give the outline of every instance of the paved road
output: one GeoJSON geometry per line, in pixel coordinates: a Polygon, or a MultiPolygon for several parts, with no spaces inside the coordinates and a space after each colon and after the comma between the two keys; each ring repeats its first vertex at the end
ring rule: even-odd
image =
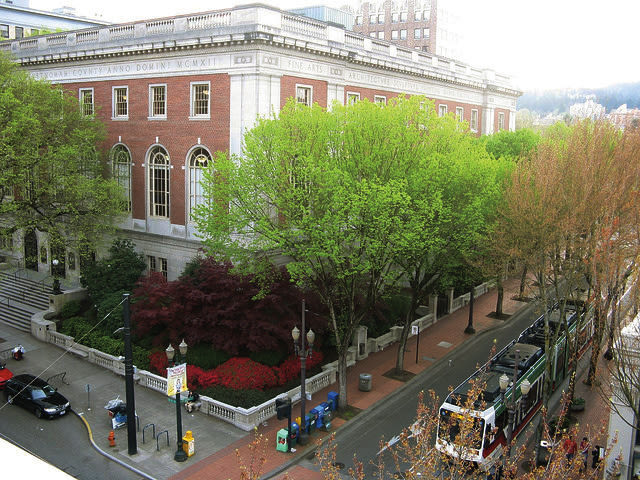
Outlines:
{"type": "Polygon", "coordinates": [[[82,480],[102,480],[106,478],[111,478],[120,480],[139,479],[139,476],[101,455],[88,445],[87,433],[80,420],[73,414],[51,420],[37,419],[34,414],[18,406],[6,404],[6,400],[3,393],[0,402],[0,434],[8,441],[19,444],[22,448],[30,452],[37,452],[37,455],[72,476],[82,480]]]}
{"type": "MultiPolygon", "coordinates": [[[[451,355],[417,376],[397,394],[393,395],[372,410],[371,414],[365,416],[366,420],[354,422],[353,426],[339,431],[336,437],[337,449],[336,461],[343,463],[348,466],[353,465],[354,455],[365,464],[366,478],[373,478],[375,469],[371,462],[375,460],[380,449],[380,441],[383,437],[387,441],[395,435],[399,434],[403,428],[412,424],[415,419],[419,391],[433,389],[441,400],[446,396],[450,385],[456,386],[466,379],[480,365],[487,361],[493,341],[496,338],[498,350],[505,346],[531,324],[535,317],[532,306],[528,306],[508,320],[505,325],[492,331],[484,332],[451,353],[451,355]]],[[[310,468],[317,469],[312,463],[305,461],[304,465],[310,468]]]]}

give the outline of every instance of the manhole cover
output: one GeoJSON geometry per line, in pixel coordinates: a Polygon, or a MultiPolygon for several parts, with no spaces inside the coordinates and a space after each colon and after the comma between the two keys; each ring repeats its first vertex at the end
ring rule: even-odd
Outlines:
{"type": "Polygon", "coordinates": [[[437,346],[444,348],[449,348],[454,344],[445,341],[441,341],[437,346]]]}

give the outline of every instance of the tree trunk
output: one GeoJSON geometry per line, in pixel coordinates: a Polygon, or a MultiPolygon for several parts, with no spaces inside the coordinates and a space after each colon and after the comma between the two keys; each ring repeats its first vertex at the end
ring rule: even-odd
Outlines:
{"type": "Polygon", "coordinates": [[[504,289],[501,275],[498,275],[497,280],[497,293],[496,312],[496,317],[499,318],[503,315],[503,307],[504,293],[504,289]]]}
{"type": "Polygon", "coordinates": [[[400,339],[397,353],[396,366],[395,368],[398,373],[404,370],[404,357],[409,333],[417,306],[418,301],[415,295],[412,294],[409,307],[404,320],[403,328],[400,339]]]}
{"type": "Polygon", "coordinates": [[[520,284],[519,291],[519,297],[520,299],[524,298],[524,289],[525,291],[527,273],[528,273],[527,265],[525,264],[522,271],[520,284]]]}
{"type": "Polygon", "coordinates": [[[596,381],[597,367],[599,355],[601,350],[602,331],[601,308],[598,304],[596,308],[594,316],[594,332],[590,362],[589,371],[585,384],[590,386],[595,385],[596,381]]]}
{"type": "Polygon", "coordinates": [[[339,350],[338,361],[338,372],[337,370],[339,388],[338,409],[343,410],[347,407],[348,403],[347,398],[347,355],[348,349],[343,352],[339,350]]]}

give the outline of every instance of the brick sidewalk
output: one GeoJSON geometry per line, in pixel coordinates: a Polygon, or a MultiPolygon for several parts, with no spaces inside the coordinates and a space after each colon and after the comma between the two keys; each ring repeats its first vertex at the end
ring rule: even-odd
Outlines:
{"type": "MultiPolygon", "coordinates": [[[[348,405],[364,410],[372,406],[403,385],[400,381],[388,378],[383,375],[396,366],[397,343],[383,350],[372,354],[348,369],[347,380],[348,405]],[[361,392],[358,388],[359,376],[362,372],[372,374],[373,388],[368,392],[361,392]]],[[[472,337],[464,332],[468,323],[469,305],[443,317],[435,324],[420,332],[419,363],[415,363],[416,336],[408,340],[405,358],[405,369],[415,374],[419,373],[472,337]]],[[[252,458],[250,447],[254,435],[250,435],[182,470],[170,479],[224,479],[235,480],[241,478],[236,450],[247,464],[252,458]]],[[[291,461],[293,454],[275,451],[277,431],[284,426],[284,422],[271,419],[267,424],[258,428],[256,433],[266,439],[266,452],[257,456],[266,459],[261,473],[271,472],[291,461]]],[[[473,325],[477,333],[500,325],[505,322],[486,316],[496,310],[496,290],[494,289],[475,299],[473,325]]],[[[519,282],[516,278],[505,283],[504,305],[503,309],[505,314],[513,314],[526,304],[511,299],[518,292],[519,282]]],[[[318,473],[295,465],[286,472],[291,480],[320,480],[324,477],[318,473]]],[[[325,432],[316,432],[307,446],[298,448],[294,455],[299,456],[308,455],[313,451],[316,441],[329,434],[325,432]]],[[[332,390],[337,391],[338,385],[334,384],[313,395],[318,399],[317,404],[327,398],[327,393],[332,390]]],[[[346,422],[336,417],[333,422],[334,428],[339,428],[346,422]]],[[[280,479],[285,478],[284,473],[274,478],[280,479]]],[[[492,347],[488,344],[487,351],[492,347]]]]}

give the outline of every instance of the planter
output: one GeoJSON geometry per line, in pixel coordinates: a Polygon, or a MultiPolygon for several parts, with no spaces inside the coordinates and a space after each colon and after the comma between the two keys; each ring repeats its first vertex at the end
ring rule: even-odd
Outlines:
{"type": "Polygon", "coordinates": [[[571,412],[580,412],[584,410],[585,408],[585,400],[582,398],[577,398],[570,404],[569,408],[571,412]]]}

